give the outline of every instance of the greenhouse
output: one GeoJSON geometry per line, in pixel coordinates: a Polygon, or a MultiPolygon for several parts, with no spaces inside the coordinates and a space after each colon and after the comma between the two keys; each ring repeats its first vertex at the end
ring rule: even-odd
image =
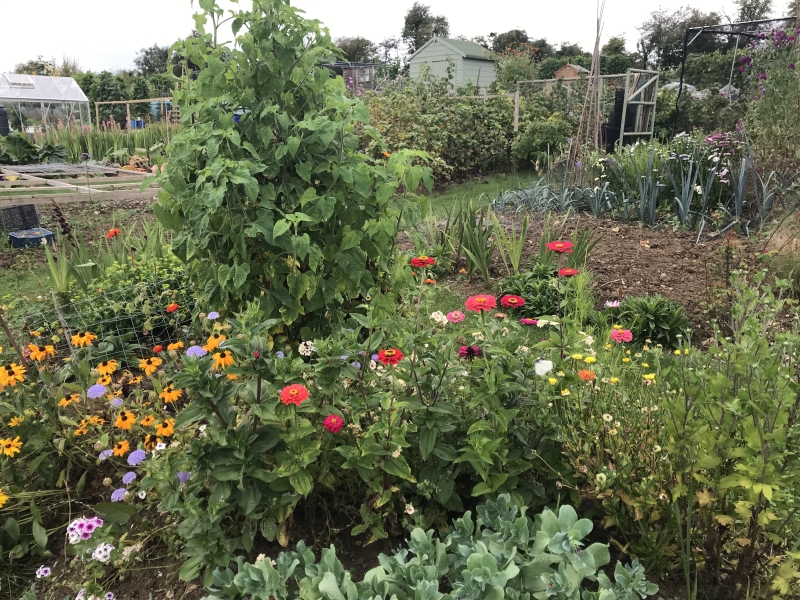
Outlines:
{"type": "Polygon", "coordinates": [[[18,130],[28,130],[36,126],[44,128],[72,125],[91,125],[91,120],[88,99],[74,79],[69,77],[39,76],[9,73],[0,74],[0,106],[6,107],[11,128],[18,130]]]}

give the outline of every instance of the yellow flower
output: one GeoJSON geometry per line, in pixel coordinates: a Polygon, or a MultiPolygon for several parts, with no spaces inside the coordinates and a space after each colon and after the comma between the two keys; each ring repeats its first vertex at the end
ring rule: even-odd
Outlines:
{"type": "Polygon", "coordinates": [[[92,345],[93,340],[97,339],[97,336],[89,332],[79,332],[71,337],[71,342],[73,346],[80,348],[92,345]]]}
{"type": "Polygon", "coordinates": [[[238,380],[238,376],[235,374],[227,374],[226,376],[228,380],[238,380]]]}
{"type": "Polygon", "coordinates": [[[645,380],[654,381],[656,376],[655,375],[654,373],[648,373],[650,374],[646,374],[643,376],[645,380]]]}
{"type": "Polygon", "coordinates": [[[687,355],[689,354],[689,348],[685,348],[687,349],[684,349],[684,354],[687,355]]]}
{"type": "Polygon", "coordinates": [[[209,352],[215,349],[219,348],[220,344],[226,340],[226,336],[218,333],[215,333],[208,337],[207,342],[203,347],[207,352],[209,352]]]}
{"type": "Polygon", "coordinates": [[[109,375],[104,375],[97,379],[97,384],[104,385],[102,386],[107,386],[111,384],[112,383],[112,379],[109,375]]]}
{"type": "Polygon", "coordinates": [[[611,428],[608,433],[613,436],[617,434],[617,430],[615,428],[611,428]]]}
{"type": "Polygon", "coordinates": [[[568,389],[564,389],[561,391],[561,395],[563,396],[567,396],[571,394],[570,393],[568,389]]]}
{"type": "Polygon", "coordinates": [[[0,386],[7,386],[14,387],[19,382],[25,381],[25,377],[26,369],[23,367],[14,363],[12,363],[1,368],[0,369],[0,386]]]}
{"type": "Polygon", "coordinates": [[[16,416],[11,419],[9,423],[9,427],[16,427],[20,425],[24,422],[24,417],[22,416],[16,416]]]}
{"type": "Polygon", "coordinates": [[[180,389],[174,389],[173,385],[171,384],[166,386],[159,395],[159,398],[163,399],[166,403],[170,403],[174,402],[179,399],[183,391],[180,389]]]}
{"type": "Polygon", "coordinates": [[[213,366],[214,369],[223,370],[234,363],[234,360],[232,354],[226,351],[219,353],[215,353],[213,356],[214,361],[213,366]]]}
{"type": "Polygon", "coordinates": [[[110,375],[116,371],[118,367],[117,361],[113,359],[111,360],[102,362],[98,364],[97,368],[98,372],[102,375],[110,375]]]}
{"type": "Polygon", "coordinates": [[[102,426],[105,422],[104,419],[101,418],[97,416],[93,416],[89,419],[88,423],[92,425],[102,426]]]}
{"type": "Polygon", "coordinates": [[[611,384],[615,384],[619,382],[620,381],[618,377],[613,377],[609,379],[609,381],[611,384]]]}
{"type": "Polygon", "coordinates": [[[131,385],[136,385],[142,382],[142,376],[138,376],[130,379],[128,382],[131,385]]]}
{"type": "Polygon", "coordinates": [[[125,455],[129,449],[129,442],[124,440],[123,441],[117,442],[113,450],[113,455],[121,457],[125,455]]]}
{"type": "Polygon", "coordinates": [[[52,357],[55,356],[55,352],[54,347],[50,345],[45,346],[41,346],[30,344],[26,347],[29,349],[31,359],[38,362],[39,361],[45,360],[48,355],[52,357]]]}
{"type": "Polygon", "coordinates": [[[183,348],[184,346],[183,341],[179,341],[168,345],[168,350],[171,351],[176,351],[183,348]]]}
{"type": "Polygon", "coordinates": [[[648,368],[649,366],[649,364],[647,363],[641,363],[641,366],[644,368],[648,368]]]}
{"type": "Polygon", "coordinates": [[[134,414],[128,411],[122,411],[118,416],[114,425],[116,427],[125,430],[129,430],[136,421],[134,414]]]}
{"type": "Polygon", "coordinates": [[[161,436],[168,437],[174,434],[174,419],[167,419],[160,423],[157,427],[156,435],[161,436]]]}
{"type": "Polygon", "coordinates": [[[630,358],[624,357],[622,360],[623,363],[628,363],[632,360],[630,358]]]}
{"type": "Polygon", "coordinates": [[[158,357],[153,357],[146,359],[139,359],[139,368],[143,370],[147,376],[150,376],[157,371],[159,366],[162,364],[163,360],[158,357]]]}
{"type": "Polygon", "coordinates": [[[73,403],[80,403],[81,399],[80,394],[74,393],[69,396],[69,398],[65,397],[61,398],[57,405],[60,407],[65,408],[73,403]]]}
{"type": "Polygon", "coordinates": [[[620,330],[624,328],[620,325],[613,325],[612,328],[616,330],[620,330]]]}
{"type": "Polygon", "coordinates": [[[11,438],[7,438],[0,440],[0,453],[7,455],[5,456],[13,457],[15,453],[19,453],[22,445],[18,436],[12,440],[11,438]]]}
{"type": "Polygon", "coordinates": [[[597,359],[593,356],[587,356],[584,360],[584,361],[586,364],[590,364],[595,363],[597,359]]]}
{"type": "Polygon", "coordinates": [[[555,378],[549,378],[548,381],[551,386],[552,386],[556,385],[558,380],[555,378]]]}
{"type": "Polygon", "coordinates": [[[678,349],[677,348],[674,352],[675,355],[679,356],[681,355],[681,351],[678,349]]]}
{"type": "Polygon", "coordinates": [[[628,350],[627,349],[626,354],[629,355],[631,354],[631,350],[628,350]]]}
{"type": "Polygon", "coordinates": [[[605,349],[611,349],[611,347],[612,347],[610,343],[605,345],[605,349]]]}
{"type": "Polygon", "coordinates": [[[151,415],[146,416],[140,420],[140,424],[144,426],[151,426],[155,421],[155,417],[151,415]]]}
{"type": "Polygon", "coordinates": [[[572,359],[577,360],[581,360],[583,359],[583,355],[581,354],[572,354],[571,357],[572,359]]]}
{"type": "Polygon", "coordinates": [[[9,499],[9,498],[0,488],[0,508],[1,508],[6,504],[9,499]]]}
{"type": "Polygon", "coordinates": [[[557,372],[557,376],[562,377],[566,376],[563,370],[557,372]]]}

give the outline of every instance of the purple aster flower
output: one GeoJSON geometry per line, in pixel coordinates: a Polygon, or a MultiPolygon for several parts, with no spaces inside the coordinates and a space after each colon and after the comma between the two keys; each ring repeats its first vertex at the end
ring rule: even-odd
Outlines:
{"type": "Polygon", "coordinates": [[[571,144],[573,140],[570,136],[569,138],[568,136],[567,141],[570,145],[571,144]]]}
{"type": "Polygon", "coordinates": [[[277,351],[276,354],[277,357],[280,358],[284,358],[285,356],[284,352],[280,351],[277,351]]]}
{"type": "Polygon", "coordinates": [[[119,398],[113,398],[115,399],[111,400],[111,405],[115,407],[119,407],[123,406],[123,400],[119,398]]]}
{"type": "Polygon", "coordinates": [[[135,480],[137,476],[135,472],[131,471],[127,472],[123,475],[122,480],[123,484],[128,485],[133,481],[135,480]]]}
{"type": "Polygon", "coordinates": [[[180,472],[176,475],[181,485],[185,484],[189,479],[191,477],[191,473],[189,472],[180,472]]]}
{"type": "Polygon", "coordinates": [[[98,460],[102,461],[108,458],[113,455],[113,450],[109,449],[102,451],[98,456],[98,460]]]}
{"type": "Polygon", "coordinates": [[[138,449],[129,454],[127,461],[129,465],[133,466],[137,466],[143,462],[146,457],[146,453],[144,450],[138,449]]]}
{"type": "Polygon", "coordinates": [[[374,354],[371,356],[371,360],[373,361],[377,361],[378,359],[378,354],[374,354]]]}
{"type": "Polygon", "coordinates": [[[361,363],[357,361],[354,361],[350,363],[351,365],[352,366],[357,369],[357,370],[361,368],[361,363]]]}
{"type": "Polygon", "coordinates": [[[215,311],[211,311],[213,312],[208,313],[207,318],[209,320],[215,320],[219,318],[219,313],[215,311]]]}
{"type": "Polygon", "coordinates": [[[107,388],[101,384],[95,384],[88,389],[87,394],[88,398],[92,399],[96,399],[101,397],[107,393],[107,388]]]}
{"type": "Polygon", "coordinates": [[[340,360],[346,360],[350,357],[347,355],[342,355],[338,358],[340,358],[340,360]]]}
{"type": "Polygon", "coordinates": [[[207,352],[204,348],[200,346],[195,345],[188,348],[186,352],[186,356],[198,358],[205,356],[207,352]]]}
{"type": "Polygon", "coordinates": [[[111,502],[121,502],[124,498],[124,497],[127,492],[126,488],[117,488],[111,495],[111,502]]]}

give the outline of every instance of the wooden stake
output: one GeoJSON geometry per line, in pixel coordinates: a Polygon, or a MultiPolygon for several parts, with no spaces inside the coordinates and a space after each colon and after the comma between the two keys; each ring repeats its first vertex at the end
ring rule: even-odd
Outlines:
{"type": "Polygon", "coordinates": [[[75,352],[73,347],[71,343],[71,334],[68,328],[59,306],[55,292],[51,289],[51,295],[57,315],[63,331],[65,339],[70,350],[70,354],[73,358],[75,356],[75,352]]]}
{"type": "Polygon", "coordinates": [[[2,316],[2,309],[0,309],[0,325],[5,333],[8,340],[12,347],[16,352],[19,358],[20,362],[23,366],[27,367],[28,362],[23,353],[19,347],[13,335],[6,322],[2,316]]]}

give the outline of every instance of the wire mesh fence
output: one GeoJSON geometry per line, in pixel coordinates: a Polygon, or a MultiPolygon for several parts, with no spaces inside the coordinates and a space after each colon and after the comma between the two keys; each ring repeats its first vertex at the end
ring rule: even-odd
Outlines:
{"type": "MultiPolygon", "coordinates": [[[[51,307],[25,315],[20,326],[13,333],[20,348],[28,344],[53,345],[59,358],[68,358],[74,350],[73,336],[88,332],[96,336],[94,357],[98,360],[116,359],[123,366],[136,366],[140,357],[152,354],[154,346],[161,345],[165,348],[172,343],[189,339],[191,319],[198,307],[186,274],[180,274],[154,282],[142,282],[108,291],[100,289],[92,293],[52,295],[53,303],[51,307]]],[[[0,331],[0,346],[11,345],[4,332],[0,331]]]]}

